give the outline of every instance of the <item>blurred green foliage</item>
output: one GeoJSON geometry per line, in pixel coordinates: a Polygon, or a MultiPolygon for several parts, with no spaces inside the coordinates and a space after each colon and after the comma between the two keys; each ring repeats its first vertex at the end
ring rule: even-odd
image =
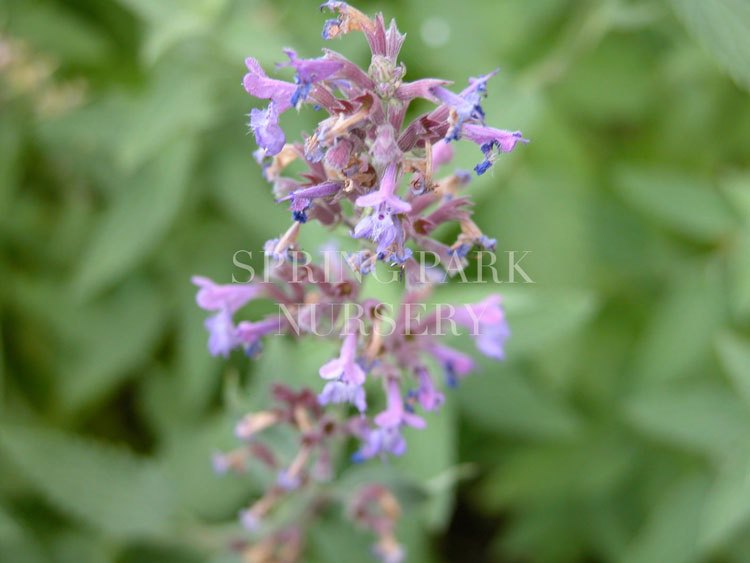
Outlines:
{"type": "MultiPolygon", "coordinates": [[[[500,66],[485,107],[491,124],[521,131],[532,141],[470,186],[478,201],[477,221],[505,250],[532,251],[522,264],[537,283],[503,286],[513,335],[505,365],[483,363],[483,374],[463,383],[425,432],[409,434],[410,453],[393,464],[342,468],[341,490],[371,478],[395,483],[408,512],[400,532],[413,562],[599,561],[631,563],[750,562],[750,164],[750,3],[745,0],[463,0],[396,0],[356,4],[367,13],[382,10],[409,34],[403,53],[410,77],[441,76],[456,82],[500,66]]],[[[212,450],[232,445],[231,424],[244,408],[260,405],[274,376],[315,384],[316,363],[331,352],[312,343],[272,342],[258,364],[217,362],[207,355],[201,312],[195,307],[189,277],[196,272],[228,281],[235,249],[257,249],[286,225],[288,213],[275,205],[254,161],[245,117],[254,102],[240,88],[244,56],[252,54],[270,68],[288,45],[311,57],[319,51],[322,21],[313,2],[257,0],[4,0],[0,6],[0,338],[0,562],[154,562],[231,561],[226,542],[238,534],[235,513],[259,490],[255,479],[216,479],[208,464],[212,450]]],[[[309,562],[365,561],[368,537],[349,531],[342,515],[333,512],[311,530],[309,562]]],[[[364,64],[365,42],[357,36],[329,46],[364,64]]],[[[439,298],[467,300],[482,287],[455,285],[442,289],[439,298]]],[[[312,130],[314,111],[287,118],[291,130],[312,130]]],[[[458,160],[466,168],[478,161],[476,147],[462,147],[458,160]]],[[[310,247],[329,237],[323,232],[306,235],[310,247]]]]}

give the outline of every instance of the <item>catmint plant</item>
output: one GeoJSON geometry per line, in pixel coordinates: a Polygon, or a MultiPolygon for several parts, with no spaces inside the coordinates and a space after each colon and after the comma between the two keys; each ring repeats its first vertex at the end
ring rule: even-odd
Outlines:
{"type": "Polygon", "coordinates": [[[371,18],[344,2],[331,0],[320,6],[336,14],[323,25],[323,39],[332,40],[356,31],[364,35],[373,56],[367,70],[326,48],[321,58],[304,58],[289,48],[282,66],[294,69],[293,83],[270,77],[255,58],[247,58],[243,86],[250,96],[268,101],[264,108],[251,110],[249,124],[258,147],[254,154],[277,202],[290,208],[290,227],[264,245],[266,271],[263,280],[221,285],[196,276],[198,306],[212,313],[206,321],[209,353],[226,357],[235,349],[253,358],[262,352],[264,338],[280,336],[339,339],[339,352],[309,375],[309,387],[297,390],[285,385],[283,372],[273,386],[273,402],[264,410],[246,415],[235,425],[239,448],[213,456],[216,472],[244,472],[251,464],[267,468],[273,475],[264,494],[241,512],[238,518],[251,539],[238,546],[248,561],[300,561],[310,520],[334,501],[346,504],[351,520],[375,534],[374,554],[383,562],[402,562],[405,552],[396,539],[396,522],[401,511],[395,495],[380,483],[367,484],[344,500],[327,489],[343,448],[351,448],[350,464],[404,455],[408,448],[404,428],[425,428],[424,412],[440,410],[446,391],[475,369],[474,359],[446,343],[445,335],[458,327],[473,337],[479,353],[501,361],[509,331],[499,295],[492,295],[473,305],[437,305],[424,315],[424,303],[435,281],[464,272],[473,250],[493,250],[496,243],[472,221],[471,200],[460,193],[472,175],[460,170],[438,175],[452,160],[454,143],[467,140],[478,145],[475,174],[484,174],[501,155],[526,142],[521,133],[488,127],[481,104],[495,71],[469,80],[467,86],[455,93],[447,81],[430,78],[406,82],[406,67],[397,60],[404,38],[393,21],[386,27],[382,14],[371,18]],[[305,224],[314,221],[354,239],[360,248],[339,260],[316,262],[301,248],[300,236],[305,224]],[[403,297],[396,306],[363,295],[363,280],[378,268],[396,270],[403,297]],[[288,141],[278,119],[289,110],[307,111],[308,106],[325,113],[313,132],[300,141],[288,141]],[[269,300],[278,304],[279,312],[251,321],[236,321],[235,313],[254,300],[269,300]],[[404,123],[410,105],[418,97],[433,103],[435,108],[404,123]],[[444,224],[455,224],[461,230],[453,243],[445,243],[433,235],[444,224]],[[294,436],[295,451],[277,451],[273,432],[294,436]],[[305,169],[298,177],[285,174],[293,162],[305,169]],[[422,258],[425,253],[435,258],[428,267],[422,258]],[[292,503],[292,515],[279,507],[292,503]]]}

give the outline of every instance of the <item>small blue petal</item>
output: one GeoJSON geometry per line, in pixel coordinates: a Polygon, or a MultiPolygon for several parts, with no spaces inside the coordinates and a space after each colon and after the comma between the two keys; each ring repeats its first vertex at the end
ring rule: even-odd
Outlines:
{"type": "Polygon", "coordinates": [[[458,385],[458,378],[456,374],[452,364],[449,363],[444,365],[445,375],[445,379],[446,385],[450,388],[456,388],[458,385]]]}
{"type": "Polygon", "coordinates": [[[485,160],[484,161],[475,166],[474,170],[476,171],[477,175],[483,175],[492,165],[491,161],[485,160]]]}
{"type": "Polygon", "coordinates": [[[481,145],[480,150],[486,155],[488,155],[493,149],[496,145],[498,143],[494,140],[488,142],[481,145]]]}
{"type": "Polygon", "coordinates": [[[250,345],[246,347],[245,352],[248,357],[253,358],[257,357],[261,352],[263,347],[261,341],[257,340],[250,345]]]}
{"type": "Polygon", "coordinates": [[[296,107],[302,102],[306,99],[311,89],[311,83],[307,82],[300,82],[298,78],[295,78],[295,80],[299,85],[293,93],[291,97],[290,102],[293,107],[296,107]]]}
{"type": "Polygon", "coordinates": [[[451,249],[450,254],[455,255],[462,258],[467,256],[470,251],[472,247],[470,244],[464,243],[455,249],[451,249]]]}

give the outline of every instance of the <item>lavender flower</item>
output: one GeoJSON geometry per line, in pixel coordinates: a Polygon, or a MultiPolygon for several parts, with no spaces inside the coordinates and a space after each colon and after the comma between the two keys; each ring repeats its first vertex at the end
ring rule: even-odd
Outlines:
{"type": "Polygon", "coordinates": [[[244,61],[249,72],[244,76],[243,85],[246,91],[251,95],[257,98],[264,99],[269,99],[276,107],[278,112],[281,113],[292,107],[292,98],[297,88],[294,84],[279,80],[269,78],[264,71],[256,59],[249,57],[244,61]]]}
{"type": "Polygon", "coordinates": [[[212,355],[228,357],[232,349],[239,345],[239,340],[237,334],[237,330],[233,322],[231,313],[227,310],[221,310],[215,315],[206,319],[205,326],[209,333],[208,349],[212,355]]]}
{"type": "Polygon", "coordinates": [[[292,48],[284,50],[290,60],[288,64],[279,66],[291,66],[296,70],[295,83],[297,86],[291,96],[290,101],[291,106],[298,107],[308,96],[313,85],[317,82],[328,78],[337,72],[343,65],[340,61],[322,58],[318,59],[300,59],[292,48]]]}
{"type": "Polygon", "coordinates": [[[358,386],[363,384],[366,378],[364,371],[356,362],[357,333],[352,331],[345,336],[339,357],[328,362],[321,367],[319,371],[321,377],[325,379],[330,379],[339,378],[343,381],[349,384],[358,386]]]}
{"type": "Polygon", "coordinates": [[[196,301],[199,307],[207,311],[226,310],[233,313],[250,301],[260,296],[263,291],[263,287],[258,284],[236,284],[220,285],[215,283],[207,278],[199,276],[194,276],[191,281],[200,288],[196,296],[196,301]]]}
{"type": "Polygon", "coordinates": [[[259,147],[265,151],[264,154],[275,155],[281,151],[285,143],[285,135],[279,124],[279,112],[276,104],[272,101],[265,110],[252,109],[250,116],[250,127],[254,134],[259,147]]]}
{"type": "Polygon", "coordinates": [[[500,295],[491,295],[481,302],[474,305],[467,305],[457,310],[455,318],[456,322],[470,329],[479,350],[487,356],[498,359],[504,359],[504,343],[511,334],[503,312],[500,306],[501,300],[500,295]]]}
{"type": "Polygon", "coordinates": [[[352,459],[356,464],[375,457],[384,457],[388,454],[396,456],[400,456],[404,454],[406,450],[406,442],[402,435],[399,427],[386,427],[382,428],[369,429],[359,435],[363,443],[360,449],[352,455],[352,459]]]}
{"type": "Polygon", "coordinates": [[[465,138],[479,144],[484,156],[484,160],[475,167],[475,171],[480,175],[484,174],[495,161],[500,153],[507,153],[512,151],[518,142],[525,143],[529,141],[523,138],[520,131],[514,132],[476,125],[468,124],[464,126],[463,131],[465,138]]]}
{"type": "MultiPolygon", "coordinates": [[[[320,7],[336,14],[323,25],[323,38],[332,40],[357,31],[364,35],[372,56],[365,70],[334,51],[326,50],[320,58],[302,59],[293,49],[284,49],[289,61],[277,66],[294,68],[294,82],[269,77],[255,58],[247,57],[243,86],[252,97],[269,101],[265,107],[250,110],[250,125],[259,149],[254,153],[277,202],[288,202],[293,221],[284,234],[265,243],[266,269],[264,283],[221,285],[196,276],[198,306],[212,313],[206,321],[210,354],[226,356],[239,347],[251,358],[261,353],[263,340],[273,335],[342,334],[340,354],[322,365],[308,388],[297,391],[280,384],[273,386],[274,407],[242,417],[234,430],[244,448],[212,458],[217,473],[241,469],[248,458],[260,459],[277,477],[267,491],[239,516],[245,529],[257,532],[263,519],[283,498],[331,476],[336,442],[353,437],[360,442],[353,461],[404,455],[408,446],[402,432],[405,427],[425,428],[421,411],[437,411],[445,401],[444,388],[451,388],[475,369],[474,359],[444,343],[442,326],[449,321],[469,333],[481,354],[502,360],[509,331],[499,296],[490,296],[476,304],[451,307],[452,317],[446,320],[438,307],[416,319],[409,314],[411,305],[424,303],[434,282],[464,272],[475,249],[493,249],[497,243],[472,220],[471,200],[459,193],[469,182],[470,173],[458,171],[439,178],[436,172],[452,160],[454,142],[464,139],[479,145],[484,159],[474,167],[478,176],[484,174],[500,157],[526,142],[521,133],[489,127],[482,104],[492,72],[469,80],[469,85],[457,94],[448,88],[449,82],[431,77],[405,83],[406,67],[397,59],[405,38],[392,20],[387,27],[381,13],[371,18],[343,1],[328,0],[320,7]],[[332,280],[330,264],[307,261],[298,241],[303,225],[313,222],[349,234],[360,248],[346,256],[352,275],[339,264],[332,280]],[[396,316],[386,314],[387,304],[362,296],[361,276],[374,271],[378,260],[397,270],[406,287],[396,316]],[[288,109],[311,103],[324,114],[311,134],[300,141],[288,141],[278,119],[288,109]],[[235,314],[254,299],[268,299],[283,307],[286,313],[235,322],[235,314]],[[276,454],[266,436],[273,427],[283,427],[297,437],[296,451],[276,454]],[[370,394],[376,392],[374,381],[382,383],[386,407],[374,416],[366,414],[370,394]],[[411,102],[419,97],[435,104],[434,109],[407,122],[411,102]],[[426,273],[416,260],[419,249],[434,253],[441,261],[426,273]],[[458,227],[458,235],[447,242],[434,236],[445,225],[458,227]],[[437,383],[427,366],[441,366],[446,383],[437,383]],[[347,320],[343,312],[351,305],[363,313],[359,319],[347,320]]],[[[367,486],[355,497],[356,520],[377,535],[374,552],[382,562],[397,563],[404,559],[403,549],[395,539],[394,526],[399,514],[396,498],[380,486],[367,486]]],[[[302,547],[301,530],[293,523],[267,534],[244,554],[251,561],[259,553],[276,554],[282,537],[294,538],[291,553],[296,559],[302,547]]]]}
{"type": "Polygon", "coordinates": [[[444,403],[445,399],[444,395],[436,388],[429,372],[425,367],[419,366],[415,371],[419,384],[418,388],[414,395],[419,403],[425,411],[432,411],[436,410],[444,403]]]}
{"type": "Polygon", "coordinates": [[[425,421],[420,417],[407,411],[404,407],[404,403],[398,380],[391,378],[387,383],[387,409],[379,414],[375,418],[375,423],[379,426],[385,428],[397,428],[406,425],[418,428],[425,428],[425,421]]]}
{"type": "Polygon", "coordinates": [[[344,403],[349,403],[353,405],[363,414],[366,410],[366,397],[364,388],[360,385],[349,383],[341,379],[337,379],[326,384],[319,396],[319,401],[321,405],[344,403]]]}
{"type": "Polygon", "coordinates": [[[432,344],[429,350],[432,355],[444,369],[446,384],[450,387],[455,387],[461,377],[466,376],[474,370],[475,364],[472,358],[450,347],[436,344],[432,344]]]}
{"type": "Polygon", "coordinates": [[[379,207],[384,213],[405,213],[411,210],[411,205],[403,201],[394,195],[397,184],[397,167],[395,163],[391,163],[384,171],[379,190],[357,198],[356,205],[360,207],[379,207]]]}

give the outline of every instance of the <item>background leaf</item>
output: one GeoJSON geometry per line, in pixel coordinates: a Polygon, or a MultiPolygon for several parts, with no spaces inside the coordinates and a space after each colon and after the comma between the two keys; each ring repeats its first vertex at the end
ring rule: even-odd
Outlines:
{"type": "Polygon", "coordinates": [[[750,49],[750,39],[747,33],[750,28],[750,6],[742,0],[718,0],[708,3],[697,0],[670,0],[672,6],[689,31],[694,35],[724,69],[741,85],[750,90],[750,63],[745,55],[750,49]]]}
{"type": "Polygon", "coordinates": [[[190,141],[184,140],[174,144],[165,151],[164,155],[151,162],[134,178],[128,191],[120,193],[97,227],[96,232],[84,254],[75,282],[75,289],[82,295],[90,295],[116,280],[125,273],[146,254],[151,246],[165,234],[179,209],[187,187],[191,154],[194,148],[190,141]]]}
{"type": "Polygon", "coordinates": [[[0,427],[0,447],[31,483],[59,508],[81,519],[91,526],[114,536],[148,536],[163,533],[169,529],[173,508],[170,483],[152,462],[138,459],[125,450],[68,435],[56,430],[27,426],[4,424],[0,427]]]}

